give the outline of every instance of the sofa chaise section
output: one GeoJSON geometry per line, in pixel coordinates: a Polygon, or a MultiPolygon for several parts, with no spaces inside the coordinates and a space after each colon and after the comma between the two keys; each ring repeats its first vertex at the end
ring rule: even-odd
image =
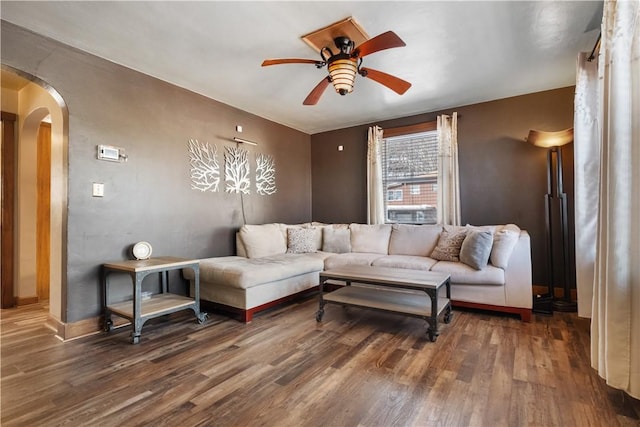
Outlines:
{"type": "MultiPolygon", "coordinates": [[[[242,321],[247,322],[251,321],[253,313],[274,305],[302,292],[306,291],[318,285],[319,272],[323,270],[323,257],[312,254],[282,254],[253,259],[237,256],[219,257],[200,260],[200,298],[206,302],[213,302],[240,313],[242,321]]],[[[193,289],[193,272],[185,270],[184,275],[190,282],[193,289]]]]}

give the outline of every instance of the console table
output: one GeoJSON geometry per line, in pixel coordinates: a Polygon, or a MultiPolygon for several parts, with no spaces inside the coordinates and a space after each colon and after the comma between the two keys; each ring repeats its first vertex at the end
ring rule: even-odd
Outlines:
{"type": "Polygon", "coordinates": [[[132,326],[131,339],[132,344],[139,344],[142,327],[147,320],[181,310],[190,309],[194,311],[197,321],[201,324],[205,321],[207,314],[200,312],[199,291],[199,261],[174,257],[159,257],[143,260],[135,260],[106,263],[102,266],[104,316],[104,330],[108,332],[113,330],[112,313],[130,321],[132,326]],[[194,298],[168,293],[168,271],[189,268],[194,271],[194,298]],[[133,283],[133,296],[132,300],[114,303],[109,303],[109,276],[115,273],[129,274],[133,283]],[[147,299],[142,299],[142,283],[145,277],[153,273],[160,273],[162,292],[154,295],[147,299]]]}
{"type": "Polygon", "coordinates": [[[333,303],[392,312],[422,318],[429,324],[427,335],[433,343],[439,335],[438,324],[438,316],[444,312],[444,322],[449,323],[452,318],[450,280],[450,276],[446,274],[419,270],[366,266],[347,266],[320,272],[319,294],[319,309],[316,315],[316,320],[320,323],[324,314],[324,307],[326,303],[333,303]],[[325,295],[323,289],[325,282],[330,279],[345,281],[347,285],[325,295]],[[446,297],[439,296],[439,291],[444,286],[446,290],[446,297]],[[352,282],[375,286],[351,286],[352,282]]]}

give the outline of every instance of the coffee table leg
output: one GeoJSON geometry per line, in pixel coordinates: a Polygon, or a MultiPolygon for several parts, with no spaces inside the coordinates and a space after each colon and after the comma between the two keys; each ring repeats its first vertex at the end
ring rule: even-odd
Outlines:
{"type": "Polygon", "coordinates": [[[429,317],[425,319],[429,325],[429,327],[427,330],[427,336],[431,342],[435,342],[439,334],[438,327],[438,323],[437,294],[437,290],[425,290],[431,301],[431,313],[429,317]]]}
{"type": "Polygon", "coordinates": [[[316,314],[316,320],[317,322],[321,322],[324,314],[324,307],[325,303],[323,297],[323,292],[324,284],[326,280],[321,278],[319,284],[319,308],[316,314]]]}

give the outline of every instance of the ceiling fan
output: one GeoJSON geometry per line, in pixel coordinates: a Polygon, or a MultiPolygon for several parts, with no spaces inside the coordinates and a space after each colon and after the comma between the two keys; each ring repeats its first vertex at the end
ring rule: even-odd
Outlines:
{"type": "Polygon", "coordinates": [[[312,90],[304,101],[302,105],[315,105],[318,101],[331,82],[337,92],[342,95],[352,92],[356,73],[369,78],[387,87],[401,95],[411,87],[411,83],[389,74],[374,69],[361,67],[362,63],[362,58],[370,54],[386,49],[407,46],[393,31],[389,31],[365,41],[356,47],[352,40],[345,36],[334,38],[334,43],[339,52],[335,53],[328,47],[323,47],[320,51],[321,60],[292,58],[278,59],[268,59],[262,62],[262,66],[267,66],[280,64],[303,63],[313,64],[319,69],[327,65],[329,74],[312,90]]]}

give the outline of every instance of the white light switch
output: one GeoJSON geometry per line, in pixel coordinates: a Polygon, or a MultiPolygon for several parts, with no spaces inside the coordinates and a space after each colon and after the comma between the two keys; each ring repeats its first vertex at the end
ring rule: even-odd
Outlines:
{"type": "Polygon", "coordinates": [[[103,197],[104,195],[104,184],[102,183],[93,183],[92,188],[92,196],[95,197],[103,197]]]}

